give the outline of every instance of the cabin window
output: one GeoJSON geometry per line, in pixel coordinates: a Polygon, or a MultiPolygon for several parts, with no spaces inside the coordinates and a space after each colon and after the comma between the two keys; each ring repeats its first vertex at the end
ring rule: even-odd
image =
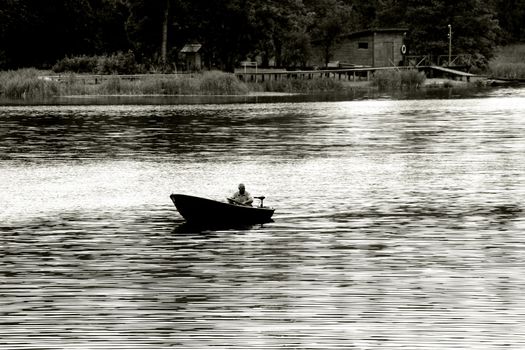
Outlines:
{"type": "Polygon", "coordinates": [[[365,50],[369,48],[369,43],[367,42],[358,42],[358,49],[365,49],[365,50]]]}

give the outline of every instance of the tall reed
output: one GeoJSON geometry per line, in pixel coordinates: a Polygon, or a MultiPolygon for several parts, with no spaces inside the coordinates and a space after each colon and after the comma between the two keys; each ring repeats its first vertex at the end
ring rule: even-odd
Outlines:
{"type": "Polygon", "coordinates": [[[525,79],[525,63],[490,63],[489,66],[490,73],[493,77],[509,79],[525,79]]]}
{"type": "Polygon", "coordinates": [[[23,69],[15,71],[0,72],[0,95],[9,98],[15,99],[44,98],[58,95],[60,90],[57,82],[45,79],[39,76],[40,72],[34,69],[23,69]]]}
{"type": "Polygon", "coordinates": [[[251,91],[264,92],[309,93],[328,91],[338,91],[344,89],[344,84],[334,79],[322,78],[308,80],[298,79],[287,79],[276,81],[268,81],[248,84],[239,80],[234,74],[215,71],[180,75],[164,76],[160,75],[143,76],[136,80],[129,80],[123,79],[117,75],[107,76],[97,83],[93,84],[93,77],[76,74],[61,76],[60,81],[50,79],[45,76],[46,72],[38,71],[34,69],[27,69],[0,73],[0,95],[9,98],[39,98],[55,96],[82,95],[233,95],[242,95],[251,91]]]}
{"type": "Polygon", "coordinates": [[[187,95],[193,94],[196,95],[238,95],[247,93],[248,89],[247,85],[237,79],[233,74],[216,71],[208,71],[210,72],[197,73],[190,75],[182,75],[174,77],[151,78],[147,78],[140,82],[138,88],[145,94],[187,95]]]}
{"type": "Polygon", "coordinates": [[[328,78],[316,78],[312,79],[293,79],[271,80],[267,80],[263,82],[254,83],[250,83],[250,89],[253,91],[276,92],[293,93],[310,93],[332,91],[339,91],[343,89],[343,83],[337,80],[328,78]]]}
{"type": "Polygon", "coordinates": [[[199,78],[198,85],[199,91],[204,94],[225,94],[229,95],[244,94],[248,92],[248,88],[247,85],[237,79],[233,74],[229,74],[217,71],[204,72],[199,78]]]}
{"type": "Polygon", "coordinates": [[[416,70],[396,70],[391,69],[387,70],[383,70],[377,71],[373,74],[372,81],[372,85],[377,87],[381,90],[395,90],[399,89],[406,88],[412,89],[420,87],[424,82],[426,78],[425,74],[416,70]]]}
{"type": "Polygon", "coordinates": [[[511,79],[525,79],[525,44],[515,44],[499,48],[495,58],[489,62],[489,74],[495,77],[511,79]]]}

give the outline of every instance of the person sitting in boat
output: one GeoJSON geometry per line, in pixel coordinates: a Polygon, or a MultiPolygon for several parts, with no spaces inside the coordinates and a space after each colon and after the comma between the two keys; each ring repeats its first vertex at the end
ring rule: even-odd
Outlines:
{"type": "Polygon", "coordinates": [[[250,193],[245,190],[245,186],[242,182],[238,187],[238,191],[234,193],[232,197],[227,199],[229,202],[235,204],[248,206],[252,206],[253,200],[252,195],[251,197],[250,193]]]}

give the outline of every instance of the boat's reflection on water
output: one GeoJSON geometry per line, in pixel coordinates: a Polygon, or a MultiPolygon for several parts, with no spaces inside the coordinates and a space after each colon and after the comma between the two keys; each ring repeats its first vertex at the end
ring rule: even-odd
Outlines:
{"type": "Polygon", "coordinates": [[[251,224],[243,223],[226,223],[228,222],[220,223],[208,223],[186,222],[181,222],[176,225],[173,230],[173,233],[178,234],[203,234],[214,233],[222,231],[245,231],[264,227],[264,225],[275,221],[271,220],[264,223],[251,224]]]}

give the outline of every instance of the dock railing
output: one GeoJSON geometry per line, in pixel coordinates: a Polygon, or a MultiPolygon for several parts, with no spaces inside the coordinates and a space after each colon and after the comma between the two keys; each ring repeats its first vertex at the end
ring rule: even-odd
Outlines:
{"type": "Polygon", "coordinates": [[[248,72],[236,72],[235,75],[239,80],[246,82],[254,82],[275,81],[289,79],[304,79],[327,78],[331,78],[341,80],[349,80],[354,81],[366,79],[366,80],[370,80],[371,74],[376,70],[381,69],[382,68],[366,67],[361,68],[339,69],[300,70],[292,71],[259,71],[258,73],[248,72]]]}
{"type": "Polygon", "coordinates": [[[457,54],[459,55],[454,55],[450,56],[450,63],[449,60],[449,56],[447,55],[442,55],[438,56],[437,64],[438,66],[451,67],[470,67],[472,64],[472,55],[468,54],[457,54]]]}
{"type": "Polygon", "coordinates": [[[404,59],[404,66],[406,66],[412,68],[417,68],[435,65],[432,61],[431,55],[406,55],[404,59]]]}

